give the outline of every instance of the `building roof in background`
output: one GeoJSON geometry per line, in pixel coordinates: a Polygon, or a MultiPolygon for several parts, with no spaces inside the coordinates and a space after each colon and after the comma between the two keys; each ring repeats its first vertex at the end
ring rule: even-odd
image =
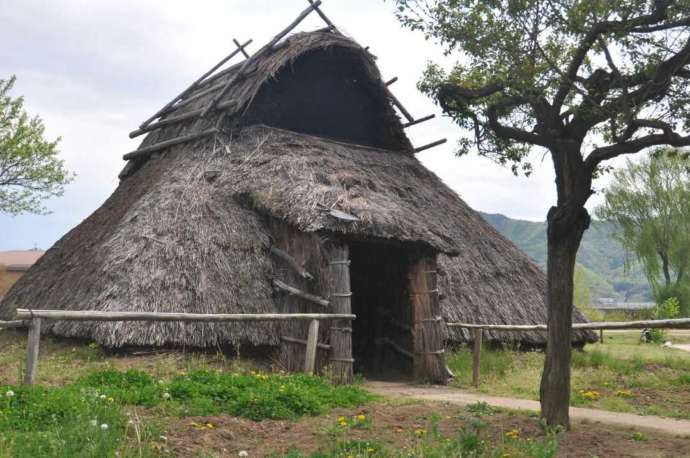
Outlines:
{"type": "Polygon", "coordinates": [[[22,250],[0,251],[0,265],[9,271],[26,271],[30,267],[44,254],[44,250],[34,249],[29,250],[22,250]]]}

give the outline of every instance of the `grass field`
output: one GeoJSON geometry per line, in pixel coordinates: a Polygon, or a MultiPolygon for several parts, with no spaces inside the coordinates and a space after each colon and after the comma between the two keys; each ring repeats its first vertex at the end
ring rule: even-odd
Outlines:
{"type": "MultiPolygon", "coordinates": [[[[358,386],[337,387],[318,377],[270,373],[268,366],[211,353],[171,352],[120,355],[105,353],[95,345],[54,340],[48,337],[42,339],[38,386],[32,389],[18,384],[26,351],[26,332],[0,332],[0,457],[148,457],[169,456],[202,458],[236,456],[243,450],[250,456],[298,457],[434,457],[457,456],[488,457],[552,457],[557,455],[606,456],[612,450],[635,450],[633,456],[684,456],[690,454],[688,439],[598,425],[594,430],[585,424],[576,424],[572,432],[544,432],[535,414],[497,410],[480,403],[464,408],[450,405],[391,400],[373,396],[358,386]]],[[[485,386],[510,392],[507,374],[522,374],[516,364],[505,362],[513,358],[527,370],[538,363],[539,355],[486,352],[485,386]]],[[[456,371],[466,364],[463,350],[451,357],[456,371]]],[[[599,356],[589,352],[582,355],[584,367],[590,367],[599,356]]],[[[654,358],[681,370],[682,362],[668,363],[661,348],[654,358]]],[[[614,353],[596,364],[608,372],[614,353]]],[[[625,341],[608,346],[612,352],[624,350],[625,341]]]]}
{"type": "MultiPolygon", "coordinates": [[[[572,405],[598,408],[612,411],[690,419],[690,353],[653,344],[639,344],[639,332],[605,334],[605,344],[587,345],[583,351],[574,351],[572,375],[572,405]]],[[[537,400],[540,379],[543,366],[543,353],[484,349],[482,353],[480,382],[478,390],[471,387],[472,351],[463,347],[449,356],[449,366],[458,376],[454,383],[458,387],[483,393],[537,400]]],[[[670,337],[674,342],[682,342],[684,337],[670,337]]]]}

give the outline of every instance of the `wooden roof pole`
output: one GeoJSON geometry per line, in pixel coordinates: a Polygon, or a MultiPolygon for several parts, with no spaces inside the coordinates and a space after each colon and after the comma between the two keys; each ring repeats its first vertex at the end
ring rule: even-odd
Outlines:
{"type": "Polygon", "coordinates": [[[332,29],[337,30],[337,28],[334,24],[323,12],[319,7],[318,5],[314,6],[315,2],[314,0],[308,0],[310,4],[314,7],[314,9],[321,18],[328,26],[328,27],[332,29]]]}
{"type": "Polygon", "coordinates": [[[156,113],[141,124],[139,129],[144,129],[153,121],[169,110],[175,103],[186,95],[196,87],[220,67],[240,52],[244,52],[245,47],[252,43],[253,39],[250,39],[220,61],[188,87],[156,113]]]}
{"type": "Polygon", "coordinates": [[[218,94],[215,95],[203,111],[200,117],[206,117],[210,112],[227,92],[230,88],[242,75],[250,62],[251,62],[258,56],[270,49],[298,25],[316,8],[322,4],[321,0],[316,0],[306,9],[286,28],[277,35],[267,44],[245,61],[235,75],[229,79],[225,85],[218,94]]]}
{"type": "Polygon", "coordinates": [[[423,151],[434,147],[445,143],[447,142],[447,139],[443,139],[439,140],[420,147],[414,149],[415,154],[423,151]]]}
{"type": "Polygon", "coordinates": [[[239,43],[236,38],[233,38],[233,42],[241,52],[244,56],[245,58],[249,58],[250,57],[248,53],[245,51],[244,46],[239,43]]]}
{"type": "Polygon", "coordinates": [[[415,120],[414,121],[403,124],[403,128],[405,128],[413,126],[427,121],[435,118],[435,114],[432,114],[415,120]]]}

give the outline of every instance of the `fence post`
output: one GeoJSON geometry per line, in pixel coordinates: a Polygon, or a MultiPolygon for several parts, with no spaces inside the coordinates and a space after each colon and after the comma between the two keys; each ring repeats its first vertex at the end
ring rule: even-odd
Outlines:
{"type": "Polygon", "coordinates": [[[483,330],[480,328],[473,328],[474,337],[473,358],[473,366],[472,383],[474,387],[478,387],[479,382],[480,368],[480,356],[482,341],[482,336],[483,330]]]}
{"type": "Polygon", "coordinates": [[[41,327],[41,318],[33,318],[29,327],[27,349],[27,360],[25,378],[24,383],[28,385],[34,385],[37,377],[38,369],[38,363],[41,327]]]}
{"type": "Polygon", "coordinates": [[[598,330],[600,331],[600,343],[603,344],[604,342],[604,330],[602,329],[598,330]]]}
{"type": "Polygon", "coordinates": [[[306,343],[305,359],[304,372],[310,374],[314,373],[317,349],[319,325],[319,320],[312,320],[309,326],[307,344],[306,343]]]}

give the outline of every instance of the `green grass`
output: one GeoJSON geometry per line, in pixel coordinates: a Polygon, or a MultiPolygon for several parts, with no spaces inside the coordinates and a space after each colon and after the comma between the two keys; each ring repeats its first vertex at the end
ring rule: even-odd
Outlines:
{"type": "Polygon", "coordinates": [[[46,387],[6,386],[0,388],[0,457],[40,457],[45,456],[68,457],[112,457],[117,450],[121,456],[146,456],[152,449],[143,445],[142,435],[155,438],[155,424],[149,427],[149,431],[139,430],[127,414],[129,408],[136,406],[155,408],[158,417],[197,415],[225,414],[257,420],[270,419],[292,419],[323,414],[336,407],[354,407],[372,400],[373,396],[353,386],[333,386],[323,379],[305,375],[269,375],[258,373],[225,373],[209,370],[200,370],[176,376],[169,380],[155,380],[147,374],[136,370],[120,371],[110,369],[91,373],[63,387],[46,387]],[[126,441],[127,436],[136,441],[126,441]]]}
{"type": "MultiPolygon", "coordinates": [[[[636,332],[621,334],[608,334],[604,344],[589,345],[582,351],[574,351],[572,361],[572,382],[571,405],[582,406],[647,415],[651,414],[679,418],[690,419],[690,412],[684,406],[684,399],[690,398],[690,353],[651,344],[640,344],[636,332]]],[[[476,391],[489,394],[537,400],[544,356],[542,352],[520,352],[516,351],[483,349],[480,367],[480,386],[476,391]]],[[[449,366],[456,375],[455,385],[466,389],[475,390],[471,385],[472,359],[471,349],[463,348],[449,355],[449,366]]]]}

